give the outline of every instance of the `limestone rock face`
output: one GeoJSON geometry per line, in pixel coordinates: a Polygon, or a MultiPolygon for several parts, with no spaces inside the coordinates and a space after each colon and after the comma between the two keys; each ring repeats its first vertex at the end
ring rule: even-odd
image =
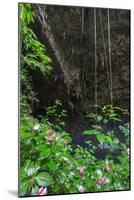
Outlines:
{"type": "Polygon", "coordinates": [[[84,112],[90,110],[95,103],[95,75],[97,76],[97,103],[101,105],[111,104],[110,91],[110,84],[112,83],[113,100],[114,106],[120,106],[125,108],[129,108],[129,86],[130,64],[130,10],[109,9],[109,23],[110,31],[108,28],[108,9],[102,9],[96,8],[96,17],[94,14],[94,8],[71,7],[65,6],[41,5],[34,5],[39,20],[38,22],[41,31],[35,30],[39,38],[44,42],[53,61],[54,73],[52,80],[44,80],[44,84],[47,82],[52,82],[51,86],[47,88],[47,91],[52,90],[54,91],[55,97],[60,97],[64,102],[69,101],[73,102],[74,109],[84,112]],[[95,16],[96,18],[96,52],[97,56],[95,58],[95,16]],[[97,75],[95,72],[95,60],[97,60],[97,75]],[[111,74],[110,71],[110,59],[109,54],[111,57],[111,74]],[[108,35],[110,33],[110,40],[109,42],[108,35]],[[109,43],[111,48],[109,51],[109,43]],[[112,78],[112,82],[110,82],[110,78],[112,78]]]}

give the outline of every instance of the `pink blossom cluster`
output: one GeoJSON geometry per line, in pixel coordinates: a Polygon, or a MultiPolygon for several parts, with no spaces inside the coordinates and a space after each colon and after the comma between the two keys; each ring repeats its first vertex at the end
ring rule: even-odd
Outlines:
{"type": "Polygon", "coordinates": [[[108,184],[110,180],[108,178],[104,177],[100,178],[97,178],[96,180],[96,184],[99,188],[104,185],[108,184]]]}
{"type": "Polygon", "coordinates": [[[79,169],[80,174],[83,174],[84,173],[84,169],[85,168],[81,167],[79,169]]]}
{"type": "Polygon", "coordinates": [[[39,190],[39,195],[46,195],[47,193],[47,188],[41,187],[39,190]]]}

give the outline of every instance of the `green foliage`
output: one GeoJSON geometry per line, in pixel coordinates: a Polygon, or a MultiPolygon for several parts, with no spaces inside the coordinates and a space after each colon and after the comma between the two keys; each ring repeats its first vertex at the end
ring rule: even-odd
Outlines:
{"type": "Polygon", "coordinates": [[[20,174],[21,172],[21,178],[23,181],[20,185],[20,191],[21,195],[30,194],[34,189],[35,188],[37,189],[38,187],[36,186],[43,186],[45,187],[53,184],[53,180],[50,174],[46,172],[42,171],[44,172],[39,172],[40,166],[39,168],[38,164],[34,164],[33,162],[29,161],[28,161],[25,166],[21,169],[20,174]]]}
{"type": "Polygon", "coordinates": [[[65,122],[64,122],[67,116],[67,111],[63,109],[62,104],[60,101],[61,100],[55,100],[54,104],[53,105],[48,107],[45,109],[46,111],[45,119],[51,123],[52,128],[56,129],[57,130],[62,130],[64,128],[65,122]]]}
{"type": "MultiPolygon", "coordinates": [[[[128,143],[122,143],[119,145],[119,141],[117,142],[120,149],[120,154],[116,156],[116,161],[114,156],[109,153],[104,160],[97,160],[93,153],[95,149],[93,143],[92,146],[89,140],[89,147],[85,148],[79,146],[73,151],[71,146],[72,140],[68,133],[61,129],[56,129],[58,128],[47,120],[51,117],[56,114],[57,108],[61,108],[61,104],[59,101],[55,101],[54,107],[48,108],[47,116],[45,120],[42,118],[41,122],[29,116],[24,115],[21,121],[20,139],[21,145],[21,159],[20,182],[20,196],[35,195],[42,195],[39,192],[41,188],[47,189],[47,194],[51,194],[64,193],[62,194],[70,193],[91,192],[100,191],[129,190],[129,160],[128,143]]],[[[99,143],[104,145],[106,144],[113,145],[117,139],[114,134],[112,138],[112,136],[103,131],[103,126],[101,130],[96,128],[94,129],[85,131],[84,134],[87,134],[89,136],[95,135],[95,136],[99,143]]],[[[120,128],[123,134],[129,135],[128,128],[128,123],[120,125],[120,128]]],[[[102,118],[96,118],[101,124],[105,118],[102,114],[102,118]]],[[[58,109],[59,113],[62,113],[62,109],[58,109]]],[[[97,125],[102,126],[102,124],[97,125]]]]}
{"type": "Polygon", "coordinates": [[[88,118],[92,119],[96,124],[102,122],[105,124],[109,122],[110,121],[116,121],[121,122],[121,116],[124,115],[129,115],[128,111],[125,109],[120,108],[118,107],[114,107],[111,105],[104,106],[102,107],[98,105],[95,106],[98,108],[99,111],[97,112],[101,114],[88,113],[86,116],[88,118]]]}
{"type": "Polygon", "coordinates": [[[35,34],[32,29],[33,26],[36,20],[36,16],[33,8],[31,4],[20,4],[20,48],[21,46],[20,52],[21,50],[20,59],[20,68],[21,88],[21,93],[22,91],[21,98],[21,114],[27,113],[27,112],[31,113],[32,105],[33,107],[33,102],[37,102],[39,100],[36,98],[36,94],[33,88],[32,78],[30,75],[30,70],[37,71],[37,70],[44,75],[49,75],[51,74],[53,69],[52,67],[52,63],[51,59],[47,54],[45,46],[40,42],[35,34]]]}
{"type": "Polygon", "coordinates": [[[44,74],[51,74],[52,70],[51,61],[50,57],[47,56],[47,53],[44,45],[39,41],[37,37],[34,33],[32,29],[32,25],[36,19],[36,16],[31,4],[21,4],[20,7],[20,34],[22,45],[22,57],[23,61],[21,62],[25,65],[25,69],[28,68],[39,70],[44,74]]]}
{"type": "Polygon", "coordinates": [[[129,122],[125,123],[124,122],[122,118],[124,116],[128,116],[129,114],[127,111],[127,110],[119,108],[120,107],[113,107],[110,105],[108,105],[103,107],[97,106],[99,109],[99,114],[89,113],[85,116],[88,118],[92,121],[93,125],[91,126],[95,129],[90,130],[86,130],[83,134],[88,135],[95,135],[99,143],[98,146],[99,147],[102,149],[106,149],[109,151],[113,152],[118,149],[119,150],[121,150],[122,146],[122,144],[117,137],[117,133],[115,132],[119,132],[119,128],[123,135],[122,135],[125,139],[126,148],[129,148],[129,122]],[[108,127],[111,122],[112,124],[113,130],[109,129],[108,131],[105,127],[108,127]],[[118,128],[115,129],[115,122],[118,123],[118,128]]]}
{"type": "Polygon", "coordinates": [[[87,130],[83,132],[83,134],[88,135],[96,135],[97,133],[98,132],[94,129],[90,130],[87,130]]]}

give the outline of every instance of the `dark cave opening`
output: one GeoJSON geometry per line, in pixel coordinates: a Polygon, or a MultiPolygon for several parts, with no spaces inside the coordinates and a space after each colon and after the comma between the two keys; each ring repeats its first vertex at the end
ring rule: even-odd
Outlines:
{"type": "MultiPolygon", "coordinates": [[[[94,136],[89,136],[82,134],[85,130],[92,129],[92,122],[88,119],[86,117],[86,112],[81,111],[80,107],[77,111],[77,104],[79,104],[80,99],[78,99],[74,96],[72,95],[68,95],[65,84],[64,83],[64,79],[62,73],[55,79],[56,75],[50,76],[42,76],[41,72],[35,71],[37,72],[33,71],[31,73],[33,81],[35,92],[38,92],[37,96],[39,100],[39,102],[34,104],[33,109],[33,116],[37,118],[39,117],[37,116],[45,116],[46,112],[44,108],[52,105],[55,99],[56,99],[60,100],[64,108],[67,112],[68,113],[67,118],[65,122],[65,130],[69,133],[72,138],[72,148],[74,149],[79,145],[85,148],[89,146],[84,142],[88,139],[90,139],[97,148],[98,143],[98,142],[94,136]],[[70,101],[74,108],[73,110],[71,106],[70,101]]],[[[107,126],[103,128],[107,131],[108,131],[114,127],[116,134],[120,141],[124,141],[124,137],[123,137],[121,132],[118,127],[119,123],[115,122],[117,123],[110,122],[107,126]]],[[[94,155],[99,159],[104,159],[107,154],[108,153],[106,149],[102,149],[98,148],[95,150],[94,155]]],[[[120,153],[117,149],[113,154],[117,155],[120,153]]],[[[124,122],[128,120],[128,119],[123,118],[124,122]]]]}
{"type": "MultiPolygon", "coordinates": [[[[33,109],[33,116],[36,117],[45,115],[45,107],[51,106],[56,98],[62,102],[63,107],[67,110],[68,116],[65,125],[65,130],[70,133],[73,140],[72,146],[80,145],[86,147],[85,141],[87,140],[87,136],[83,135],[82,132],[92,128],[92,124],[85,116],[87,111],[94,112],[95,97],[94,62],[94,35],[93,14],[93,10],[89,9],[85,14],[91,17],[86,18],[84,26],[86,27],[83,32],[83,37],[81,37],[80,31],[81,27],[78,18],[79,14],[79,10],[77,10],[76,15],[73,15],[73,21],[65,15],[71,12],[70,10],[66,10],[64,18],[60,17],[61,13],[56,10],[54,19],[50,14],[49,7],[47,11],[49,18],[45,23],[53,30],[48,30],[45,26],[40,24],[38,20],[33,28],[39,40],[45,44],[47,52],[52,59],[53,66],[54,70],[52,76],[43,76],[38,70],[30,72],[33,82],[33,86],[39,100],[39,102],[34,104],[33,109]],[[76,96],[76,90],[80,90],[81,95],[76,96]],[[70,90],[68,92],[67,84],[69,83],[70,90]],[[54,37],[54,42],[50,39],[54,37]],[[56,16],[59,19],[58,24],[56,16]]],[[[117,20],[111,18],[111,31],[112,53],[113,81],[113,85],[114,105],[123,107],[129,109],[129,57],[126,53],[129,46],[129,40],[127,22],[129,13],[126,13],[127,17],[124,22],[124,17],[125,12],[120,14],[117,20]],[[122,23],[122,27],[120,29],[120,23],[122,23]]],[[[98,11],[97,18],[98,16],[97,39],[98,47],[97,51],[98,59],[98,105],[108,105],[110,102],[110,96],[108,90],[106,71],[106,65],[104,57],[104,52],[101,32],[100,30],[101,26],[98,11]]],[[[100,158],[106,156],[106,152],[99,149],[96,152],[96,157],[100,158]]],[[[118,139],[123,140],[120,130],[116,127],[118,139]]],[[[107,20],[103,20],[105,35],[107,32],[107,20]]],[[[107,130],[111,129],[115,124],[110,123],[106,129],[107,130]]],[[[103,18],[107,17],[105,8],[102,12],[103,18]]],[[[94,137],[92,139],[95,144],[97,144],[94,137]]],[[[106,54],[108,54],[108,49],[106,49],[106,54]]],[[[108,42],[106,38],[106,47],[108,42]]]]}

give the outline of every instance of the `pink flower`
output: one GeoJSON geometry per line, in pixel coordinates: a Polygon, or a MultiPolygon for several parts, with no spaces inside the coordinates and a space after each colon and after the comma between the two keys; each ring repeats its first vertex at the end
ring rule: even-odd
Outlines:
{"type": "Polygon", "coordinates": [[[78,189],[80,193],[83,193],[85,191],[84,187],[80,185],[78,189]]]}
{"type": "Polygon", "coordinates": [[[69,144],[68,143],[65,139],[64,144],[65,145],[69,144]]]}
{"type": "Polygon", "coordinates": [[[33,128],[34,131],[37,131],[39,129],[40,125],[41,124],[35,124],[33,128]]]}
{"type": "Polygon", "coordinates": [[[107,182],[107,181],[106,177],[103,177],[102,180],[102,184],[104,184],[104,186],[107,182]]]}
{"type": "Polygon", "coordinates": [[[39,190],[39,195],[46,195],[47,193],[47,188],[41,187],[39,190]]]}
{"type": "Polygon", "coordinates": [[[96,179],[96,183],[99,187],[101,185],[100,182],[100,180],[98,179],[96,179]]]}
{"type": "Polygon", "coordinates": [[[105,169],[108,173],[110,170],[110,168],[108,164],[105,166],[105,169]]]}
{"type": "Polygon", "coordinates": [[[54,134],[48,137],[49,142],[50,141],[51,141],[57,136],[54,134]]]}
{"type": "Polygon", "coordinates": [[[47,132],[45,133],[50,134],[54,131],[50,129],[48,130],[47,131],[47,132]]]}
{"type": "Polygon", "coordinates": [[[79,170],[80,174],[83,174],[84,172],[84,168],[82,167],[81,166],[79,170]]]}
{"type": "Polygon", "coordinates": [[[48,138],[48,141],[52,141],[53,139],[52,135],[51,137],[50,135],[48,138]]]}

